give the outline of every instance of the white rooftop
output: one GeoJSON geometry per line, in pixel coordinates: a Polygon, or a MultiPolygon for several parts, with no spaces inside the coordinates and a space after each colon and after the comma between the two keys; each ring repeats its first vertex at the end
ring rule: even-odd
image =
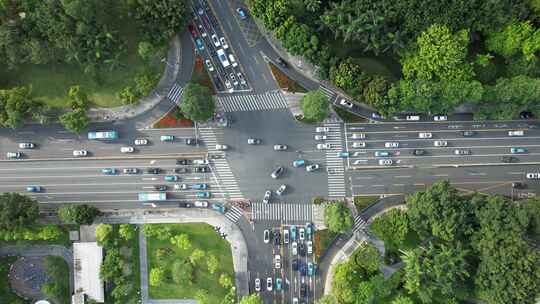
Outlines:
{"type": "Polygon", "coordinates": [[[74,267],[74,289],[75,293],[85,294],[90,298],[100,303],[104,303],[104,284],[99,275],[101,265],[103,257],[103,248],[96,243],[98,242],[75,242],[73,245],[74,267]]]}

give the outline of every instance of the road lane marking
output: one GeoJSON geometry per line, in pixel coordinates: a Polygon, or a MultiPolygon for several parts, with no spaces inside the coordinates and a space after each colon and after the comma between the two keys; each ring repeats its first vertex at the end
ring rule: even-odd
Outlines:
{"type": "Polygon", "coordinates": [[[450,175],[448,174],[437,174],[432,176],[436,177],[447,177],[450,175]]]}
{"type": "Polygon", "coordinates": [[[514,175],[521,175],[525,173],[523,172],[507,172],[507,174],[514,175]]]}
{"type": "Polygon", "coordinates": [[[468,175],[473,176],[485,176],[486,174],[487,173],[479,172],[469,172],[468,175]]]}
{"type": "Polygon", "coordinates": [[[413,177],[409,175],[406,175],[402,176],[394,176],[394,178],[409,178],[413,177]]]}

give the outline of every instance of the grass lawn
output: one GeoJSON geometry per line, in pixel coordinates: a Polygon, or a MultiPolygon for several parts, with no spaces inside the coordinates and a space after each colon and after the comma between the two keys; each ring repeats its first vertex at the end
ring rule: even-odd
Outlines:
{"type": "MultiPolygon", "coordinates": [[[[144,63],[137,54],[139,35],[136,28],[126,15],[120,14],[117,19],[121,24],[120,37],[126,41],[124,54],[121,59],[121,67],[111,71],[105,67],[99,72],[99,82],[84,73],[80,66],[62,63],[39,65],[22,65],[16,71],[0,70],[0,88],[8,88],[20,85],[32,85],[33,93],[36,99],[54,107],[64,108],[67,104],[67,92],[70,86],[80,85],[87,93],[93,105],[97,107],[114,107],[122,105],[116,94],[123,88],[129,85],[134,85],[134,75],[143,68],[144,63]]],[[[159,57],[150,65],[155,72],[162,73],[165,63],[161,62],[159,57]]]]}
{"type": "Polygon", "coordinates": [[[373,203],[379,199],[379,197],[375,196],[355,196],[354,199],[354,203],[358,212],[360,212],[368,206],[373,203]]]}
{"type": "Polygon", "coordinates": [[[315,253],[315,257],[318,262],[320,258],[328,248],[332,242],[338,234],[326,229],[322,230],[319,230],[315,231],[314,239],[315,253]]]}
{"type": "Polygon", "coordinates": [[[342,120],[347,123],[358,123],[369,122],[367,121],[369,120],[349,112],[345,110],[335,106],[333,106],[333,109],[342,120]]]}
{"type": "Polygon", "coordinates": [[[154,299],[193,299],[198,289],[203,289],[208,291],[210,303],[220,303],[228,291],[218,283],[218,279],[221,273],[225,273],[234,278],[233,266],[230,245],[217,234],[210,225],[201,223],[193,223],[191,224],[163,224],[171,227],[172,235],[187,234],[192,244],[191,250],[182,250],[170,244],[168,239],[163,241],[152,238],[148,238],[147,242],[149,273],[152,268],[160,266],[164,267],[169,273],[174,262],[185,260],[191,253],[196,248],[203,250],[208,257],[211,254],[216,256],[219,261],[219,267],[215,274],[209,274],[205,257],[194,266],[194,279],[192,284],[176,284],[169,278],[164,283],[157,287],[151,286],[149,288],[150,297],[154,299]],[[158,260],[156,253],[158,248],[168,248],[172,250],[172,253],[158,260]]]}
{"type": "Polygon", "coordinates": [[[20,298],[11,290],[8,279],[8,275],[11,264],[17,260],[17,257],[0,257],[0,297],[1,303],[29,303],[20,298]]]}
{"type": "Polygon", "coordinates": [[[287,76],[286,74],[281,71],[278,67],[271,63],[268,63],[270,67],[272,73],[278,85],[281,89],[284,89],[290,92],[297,93],[295,92],[302,93],[307,93],[307,90],[295,81],[287,76]]]}

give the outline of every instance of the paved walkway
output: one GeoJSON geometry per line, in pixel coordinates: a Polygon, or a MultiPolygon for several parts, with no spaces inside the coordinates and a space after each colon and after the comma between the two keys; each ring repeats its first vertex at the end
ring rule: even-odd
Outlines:
{"type": "Polygon", "coordinates": [[[181,44],[179,35],[176,35],[171,42],[169,48],[164,71],[156,88],[147,96],[141,98],[137,104],[123,106],[112,108],[91,108],[88,112],[88,116],[94,121],[106,121],[121,120],[131,118],[137,116],[150,110],[160,103],[173,87],[180,69],[181,59],[181,44]]]}
{"type": "Polygon", "coordinates": [[[72,294],[74,287],[73,259],[72,250],[60,245],[2,245],[0,248],[0,256],[16,256],[35,257],[56,256],[63,258],[69,266],[70,284],[70,291],[72,294]]]}
{"type": "MultiPolygon", "coordinates": [[[[237,295],[241,297],[249,294],[248,283],[248,254],[247,245],[244,236],[238,227],[220,214],[209,209],[194,209],[173,209],[169,211],[158,212],[139,210],[122,213],[116,213],[99,219],[98,221],[105,223],[128,223],[135,224],[158,223],[189,223],[200,222],[220,227],[222,232],[228,235],[226,239],[231,246],[235,275],[235,280],[237,291],[237,295]]],[[[166,300],[166,302],[150,299],[148,293],[148,271],[146,245],[146,240],[141,229],[139,230],[141,269],[141,291],[143,303],[195,303],[182,300],[166,300]]]]}

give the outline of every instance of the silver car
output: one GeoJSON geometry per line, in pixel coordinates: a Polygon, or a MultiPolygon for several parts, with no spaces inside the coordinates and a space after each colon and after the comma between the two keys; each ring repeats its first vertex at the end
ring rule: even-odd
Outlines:
{"type": "Polygon", "coordinates": [[[276,170],[275,168],[271,174],[271,177],[274,179],[276,179],[283,174],[284,170],[284,168],[282,167],[277,167],[276,170]]]}
{"type": "Polygon", "coordinates": [[[287,150],[287,145],[286,145],[277,144],[273,146],[273,149],[276,151],[283,151],[287,150]]]}
{"type": "Polygon", "coordinates": [[[263,203],[268,204],[271,197],[271,191],[269,190],[268,189],[265,193],[263,201],[263,203]]]}
{"type": "Polygon", "coordinates": [[[26,143],[19,143],[19,145],[18,145],[20,149],[34,149],[35,147],[35,145],[34,144],[29,142],[24,142],[26,143]]]}
{"type": "Polygon", "coordinates": [[[84,157],[88,155],[88,152],[85,150],[74,150],[73,152],[73,156],[78,157],[84,157]]]}
{"type": "Polygon", "coordinates": [[[286,185],[284,184],[282,185],[276,190],[276,194],[278,195],[282,195],[286,189],[286,185]]]}

